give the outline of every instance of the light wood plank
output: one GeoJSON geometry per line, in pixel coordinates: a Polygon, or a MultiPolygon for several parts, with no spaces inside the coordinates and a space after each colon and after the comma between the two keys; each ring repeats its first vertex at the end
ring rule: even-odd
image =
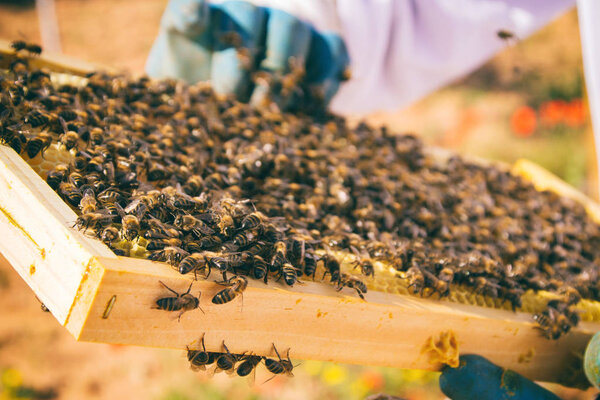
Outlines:
{"type": "Polygon", "coordinates": [[[72,228],[77,216],[71,208],[32,170],[30,166],[9,147],[0,146],[0,230],[3,234],[3,240],[0,240],[0,250],[13,266],[60,322],[65,323],[86,268],[93,256],[116,257],[113,252],[101,242],[87,237],[72,228]]]}
{"type": "Polygon", "coordinates": [[[291,288],[271,282],[268,287],[261,282],[252,281],[243,296],[225,305],[214,305],[210,299],[223,287],[207,280],[193,283],[192,293],[202,292],[201,306],[204,311],[196,310],[185,313],[178,322],[177,313],[153,309],[155,300],[171,294],[158,283],[160,279],[176,291],[185,291],[190,283],[189,277],[184,277],[160,263],[128,258],[97,260],[104,269],[99,288],[95,291],[90,310],[78,339],[87,341],[184,349],[205,333],[207,349],[220,352],[223,339],[232,352],[252,351],[262,355],[270,355],[272,342],[280,349],[290,348],[292,358],[331,361],[367,365],[377,365],[403,368],[434,369],[421,354],[421,348],[429,337],[451,329],[456,334],[461,354],[476,353],[536,380],[557,381],[563,378],[565,365],[573,361],[573,354],[582,352],[592,334],[600,328],[600,324],[583,323],[572,333],[557,341],[550,341],[542,337],[532,322],[530,314],[478,307],[383,293],[367,293],[367,301],[361,301],[350,291],[338,293],[329,285],[311,282],[291,288]],[[108,303],[116,294],[116,301],[108,319],[101,318],[108,303]],[[532,349],[534,354],[528,363],[519,360],[532,349]]]}

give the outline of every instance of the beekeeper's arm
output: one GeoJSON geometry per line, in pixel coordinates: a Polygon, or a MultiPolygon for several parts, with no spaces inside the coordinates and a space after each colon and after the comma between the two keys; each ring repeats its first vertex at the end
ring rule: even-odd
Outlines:
{"type": "Polygon", "coordinates": [[[283,71],[287,69],[290,56],[305,63],[307,72],[306,79],[314,86],[319,86],[327,98],[333,96],[331,110],[343,113],[362,113],[379,109],[396,109],[409,104],[444,85],[474,70],[507,44],[496,35],[499,30],[513,32],[518,39],[523,39],[575,4],[575,0],[306,0],[267,0],[207,2],[203,0],[171,0],[163,16],[159,33],[145,68],[150,76],[182,78],[190,82],[210,79],[218,92],[234,92],[245,101],[252,95],[251,73],[257,70],[283,71]],[[223,34],[233,30],[239,32],[244,46],[250,49],[244,61],[239,57],[232,45],[223,40],[223,34]],[[348,61],[352,78],[338,87],[348,61]]]}

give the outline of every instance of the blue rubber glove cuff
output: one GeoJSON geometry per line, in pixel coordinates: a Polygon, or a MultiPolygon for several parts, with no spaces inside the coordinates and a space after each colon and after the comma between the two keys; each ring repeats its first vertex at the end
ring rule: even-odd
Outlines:
{"type": "Polygon", "coordinates": [[[255,6],[247,2],[234,0],[215,5],[209,4],[204,0],[170,0],[161,22],[161,30],[150,53],[146,66],[147,73],[154,77],[170,77],[183,79],[191,83],[211,79],[216,92],[233,93],[243,100],[247,100],[253,87],[251,80],[253,71],[260,70],[283,74],[290,71],[289,58],[297,60],[306,70],[304,81],[312,89],[320,91],[326,103],[338,89],[342,74],[349,62],[346,48],[340,36],[332,33],[320,33],[294,16],[280,10],[255,6]],[[245,50],[240,51],[222,38],[231,31],[237,32],[245,50]]]}
{"type": "Polygon", "coordinates": [[[592,338],[589,343],[586,349],[584,357],[584,369],[586,376],[592,385],[593,384],[596,388],[600,388],[600,332],[597,332],[592,338]]]}
{"type": "Polygon", "coordinates": [[[560,400],[557,396],[519,374],[513,371],[500,368],[481,356],[473,355],[465,355],[460,357],[460,365],[456,368],[447,367],[443,371],[439,380],[440,387],[443,393],[453,400],[539,400],[560,400]]]}

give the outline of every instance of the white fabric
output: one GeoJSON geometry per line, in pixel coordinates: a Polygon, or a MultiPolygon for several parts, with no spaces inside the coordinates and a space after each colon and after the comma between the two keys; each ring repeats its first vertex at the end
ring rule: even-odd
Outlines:
{"type": "MultiPolygon", "coordinates": [[[[280,9],[314,25],[318,30],[339,32],[347,45],[350,57],[352,78],[341,86],[331,104],[331,110],[340,113],[362,113],[384,109],[398,109],[411,103],[477,68],[496,53],[506,47],[506,43],[497,37],[497,31],[502,30],[513,32],[520,40],[528,36],[574,5],[576,0],[249,0],[252,4],[280,9]]],[[[590,3],[600,3],[600,0],[589,0],[590,3]]],[[[212,0],[218,3],[226,0],[212,0]]]]}
{"type": "MultiPolygon", "coordinates": [[[[578,13],[581,36],[584,67],[589,105],[594,133],[594,139],[597,158],[600,153],[600,1],[596,0],[578,0],[578,13]]],[[[598,176],[600,176],[600,164],[598,164],[599,172],[598,176]]]]}
{"type": "Polygon", "coordinates": [[[361,113],[381,109],[397,109],[407,105],[477,68],[507,44],[496,36],[499,30],[509,30],[522,40],[575,4],[575,0],[339,0],[337,4],[343,28],[343,36],[349,49],[351,63],[352,79],[342,86],[332,102],[332,110],[344,113],[361,113]]]}

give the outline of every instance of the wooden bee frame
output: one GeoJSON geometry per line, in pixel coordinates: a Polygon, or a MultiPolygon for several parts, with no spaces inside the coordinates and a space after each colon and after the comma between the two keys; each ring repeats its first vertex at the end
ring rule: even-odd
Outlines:
{"type": "Polygon", "coordinates": [[[87,236],[73,228],[77,215],[33,170],[23,159],[7,146],[0,146],[0,252],[65,328],[78,340],[84,341],[181,349],[198,347],[199,338],[204,334],[207,351],[221,351],[222,340],[233,353],[251,352],[258,355],[272,356],[272,343],[280,349],[290,349],[291,358],[417,369],[439,369],[422,352],[423,346],[444,332],[453,331],[461,354],[479,354],[504,367],[513,369],[531,379],[553,382],[564,382],[565,366],[577,361],[576,355],[582,353],[592,335],[600,329],[600,323],[580,323],[574,330],[555,342],[543,338],[533,322],[530,314],[370,291],[363,302],[349,288],[339,292],[329,285],[309,281],[291,288],[277,283],[268,285],[252,280],[243,295],[224,305],[215,305],[209,300],[223,287],[213,282],[201,280],[192,285],[192,294],[201,293],[200,310],[185,312],[179,322],[175,313],[154,309],[156,300],[171,295],[158,281],[180,292],[187,290],[191,277],[179,274],[164,263],[117,256],[99,240],[87,236]]]}

